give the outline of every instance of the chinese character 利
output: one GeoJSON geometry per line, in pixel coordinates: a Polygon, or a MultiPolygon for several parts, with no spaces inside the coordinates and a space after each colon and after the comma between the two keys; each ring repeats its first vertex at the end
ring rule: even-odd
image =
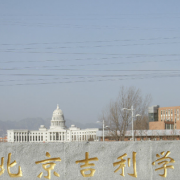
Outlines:
{"type": "MultiPolygon", "coordinates": [[[[53,158],[47,159],[40,161],[35,162],[36,164],[45,163],[47,164],[42,164],[43,169],[47,171],[48,175],[47,176],[43,176],[47,179],[51,179],[51,170],[53,170],[56,164],[52,162],[48,162],[51,161],[60,161],[62,160],[58,157],[59,158],[53,158]],[[46,163],[47,162],[49,163],[46,163]],[[47,167],[48,166],[50,167],[47,167]]],[[[53,173],[55,176],[60,177],[60,176],[57,172],[53,171],[55,172],[53,173]]],[[[43,173],[42,171],[37,177],[40,178],[42,177],[43,173]]],[[[47,151],[46,154],[47,157],[51,157],[49,153],[47,151]]]]}
{"type": "Polygon", "coordinates": [[[151,164],[154,165],[155,165],[155,162],[162,161],[157,164],[160,165],[162,164],[163,166],[159,168],[155,169],[155,171],[162,170],[163,168],[164,172],[163,174],[159,174],[160,176],[165,177],[167,176],[167,169],[172,168],[170,169],[174,169],[174,166],[172,165],[167,166],[167,164],[172,163],[174,163],[175,162],[173,158],[169,157],[167,157],[170,153],[170,151],[166,151],[168,152],[164,155],[164,151],[160,153],[163,157],[162,157],[158,154],[156,154],[156,157],[160,158],[158,159],[151,164]],[[167,161],[168,158],[170,161],[167,161]]]}
{"type": "MultiPolygon", "coordinates": [[[[98,161],[98,158],[97,157],[93,158],[89,158],[89,154],[87,151],[85,154],[85,159],[84,160],[80,160],[76,161],[76,164],[81,163],[85,163],[85,164],[80,166],[82,169],[84,167],[95,166],[94,163],[89,163],[89,161],[98,161]]],[[[90,177],[94,176],[94,174],[96,170],[91,168],[86,168],[88,169],[84,169],[80,171],[83,177],[90,177]],[[85,174],[86,171],[90,171],[90,173],[89,174],[85,174]]]]}
{"type": "MultiPolygon", "coordinates": [[[[124,159],[123,158],[128,155],[126,153],[124,154],[123,155],[118,157],[117,159],[121,161],[113,163],[113,167],[114,166],[120,165],[119,166],[114,172],[115,173],[121,169],[122,169],[122,173],[119,175],[124,176],[125,176],[124,173],[124,169],[126,165],[125,166],[126,160],[124,159]]],[[[137,178],[136,163],[136,154],[138,153],[134,152],[133,153],[133,172],[134,170],[133,174],[128,173],[128,175],[132,176],[133,177],[137,178]]],[[[128,167],[130,167],[130,160],[132,159],[128,158],[128,167]]]]}

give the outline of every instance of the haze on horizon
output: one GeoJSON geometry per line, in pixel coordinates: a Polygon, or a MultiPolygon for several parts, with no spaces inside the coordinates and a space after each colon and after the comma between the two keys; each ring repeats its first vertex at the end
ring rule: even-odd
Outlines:
{"type": "Polygon", "coordinates": [[[180,1],[158,0],[160,1],[127,0],[115,1],[117,0],[83,1],[77,0],[65,1],[29,0],[25,1],[21,0],[11,1],[0,1],[0,112],[0,120],[20,120],[26,118],[40,117],[45,119],[50,118],[58,103],[66,118],[76,122],[86,123],[96,122],[101,113],[102,109],[107,106],[110,101],[118,96],[120,86],[134,86],[140,89],[144,95],[151,94],[153,99],[152,105],[169,106],[176,106],[180,105],[180,99],[179,92],[180,86],[179,82],[180,70],[180,54],[179,50],[180,40],[180,13],[179,9],[180,5],[180,1]]]}

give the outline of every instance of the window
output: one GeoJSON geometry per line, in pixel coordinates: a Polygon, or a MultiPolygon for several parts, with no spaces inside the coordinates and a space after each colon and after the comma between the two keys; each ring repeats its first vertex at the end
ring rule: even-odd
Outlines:
{"type": "Polygon", "coordinates": [[[170,116],[170,110],[168,110],[168,116],[170,116]]]}
{"type": "Polygon", "coordinates": [[[166,124],[166,129],[170,129],[170,124],[166,124]]]}
{"type": "Polygon", "coordinates": [[[165,129],[174,129],[174,125],[172,124],[165,124],[165,129]]]}

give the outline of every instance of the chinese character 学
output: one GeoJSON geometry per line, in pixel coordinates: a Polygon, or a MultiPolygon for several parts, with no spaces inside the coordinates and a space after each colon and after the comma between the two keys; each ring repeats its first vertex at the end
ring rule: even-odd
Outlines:
{"type": "MultiPolygon", "coordinates": [[[[16,165],[17,164],[16,161],[14,161],[11,163],[10,164],[11,160],[11,153],[9,153],[8,156],[7,165],[7,169],[9,176],[13,178],[16,177],[22,177],[22,171],[20,166],[19,165],[19,169],[17,174],[14,174],[10,172],[10,168],[16,165]]],[[[1,158],[1,162],[0,169],[1,169],[0,172],[0,176],[4,173],[5,169],[4,168],[4,157],[1,158]]]]}
{"type": "Polygon", "coordinates": [[[162,170],[164,170],[164,173],[163,174],[159,174],[160,176],[165,177],[167,176],[167,169],[172,168],[170,169],[174,169],[174,166],[172,165],[167,166],[167,164],[172,163],[174,163],[175,162],[173,158],[169,157],[167,157],[170,153],[170,151],[166,151],[168,152],[164,155],[165,152],[164,151],[160,153],[161,155],[161,156],[158,154],[156,154],[156,157],[160,158],[158,159],[151,164],[154,165],[155,165],[155,162],[159,162],[158,165],[162,165],[162,167],[155,169],[155,171],[162,170]],[[164,157],[161,157],[162,156],[164,157]]]}
{"type": "MultiPolygon", "coordinates": [[[[89,154],[87,151],[85,154],[85,159],[84,160],[80,160],[76,161],[76,164],[81,163],[85,163],[85,164],[80,166],[82,169],[84,167],[95,166],[94,163],[89,163],[89,161],[98,161],[98,158],[97,157],[93,158],[89,158],[89,154]]],[[[94,174],[96,170],[91,168],[87,168],[85,169],[84,169],[80,171],[83,177],[90,177],[94,176],[94,174]],[[86,171],[90,171],[90,173],[89,174],[85,174],[86,171]]]]}
{"type": "MultiPolygon", "coordinates": [[[[62,160],[58,157],[59,158],[53,158],[47,159],[40,161],[35,162],[36,164],[45,163],[47,164],[42,164],[42,166],[44,169],[45,170],[46,170],[48,174],[46,175],[48,176],[43,176],[47,179],[51,179],[51,170],[53,170],[56,164],[52,162],[49,161],[60,161],[62,160]],[[50,167],[47,167],[48,166],[50,167]]],[[[60,176],[57,172],[53,171],[55,172],[53,174],[58,177],[60,177],[60,176]]],[[[43,173],[42,171],[37,177],[40,178],[42,177],[43,173]]],[[[46,151],[46,156],[49,157],[51,157],[49,153],[47,152],[46,151]]]]}
{"type": "MultiPolygon", "coordinates": [[[[124,169],[126,165],[125,162],[126,164],[126,160],[122,158],[124,158],[124,157],[128,155],[126,153],[124,154],[123,155],[118,157],[117,159],[120,160],[120,161],[113,163],[113,166],[115,166],[119,165],[119,167],[114,171],[115,173],[121,169],[121,174],[119,175],[124,176],[125,176],[124,173],[124,169]]],[[[133,174],[128,173],[128,175],[132,176],[133,177],[137,178],[136,165],[136,152],[133,152],[133,172],[134,170],[133,174]]],[[[129,157],[128,159],[128,167],[130,167],[130,163],[131,159],[129,157]]]]}

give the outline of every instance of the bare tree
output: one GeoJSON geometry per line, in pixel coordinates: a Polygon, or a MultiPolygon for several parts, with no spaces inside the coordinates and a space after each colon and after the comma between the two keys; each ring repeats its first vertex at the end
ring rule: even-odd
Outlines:
{"type": "Polygon", "coordinates": [[[137,117],[137,118],[134,122],[134,130],[148,130],[149,128],[149,122],[148,115],[144,114],[146,115],[144,115],[141,117],[137,117]]]}
{"type": "MultiPolygon", "coordinates": [[[[111,101],[110,103],[104,111],[103,109],[102,115],[100,118],[101,120],[104,119],[107,126],[109,126],[110,136],[115,140],[124,140],[125,136],[125,134],[131,123],[132,119],[131,111],[122,111],[122,107],[123,108],[131,109],[132,104],[134,108],[134,114],[138,114],[142,115],[139,118],[139,123],[143,122],[144,121],[142,120],[147,118],[147,109],[151,100],[151,95],[147,95],[144,99],[140,90],[134,87],[125,88],[123,85],[120,89],[119,94],[116,100],[115,101],[111,101]]],[[[146,127],[146,125],[142,125],[142,127],[146,127]]]]}

